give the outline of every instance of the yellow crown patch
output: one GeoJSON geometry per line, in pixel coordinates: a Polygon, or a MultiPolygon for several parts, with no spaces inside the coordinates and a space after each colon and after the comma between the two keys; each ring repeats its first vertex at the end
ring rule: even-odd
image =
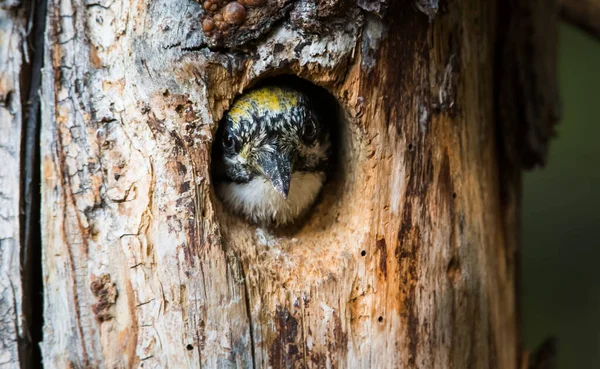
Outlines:
{"type": "Polygon", "coordinates": [[[276,113],[288,111],[298,104],[298,93],[295,91],[272,86],[269,86],[250,91],[237,99],[234,103],[228,114],[234,125],[240,122],[244,118],[248,120],[252,118],[252,114],[276,113]]]}

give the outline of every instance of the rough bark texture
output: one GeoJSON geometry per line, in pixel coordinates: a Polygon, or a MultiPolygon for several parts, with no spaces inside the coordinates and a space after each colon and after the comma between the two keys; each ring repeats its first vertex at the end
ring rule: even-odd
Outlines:
{"type": "Polygon", "coordinates": [[[18,3],[0,2],[0,164],[0,234],[0,367],[5,368],[19,368],[20,363],[19,352],[20,344],[24,338],[23,296],[20,266],[20,255],[21,249],[19,213],[20,185],[22,104],[21,97],[23,88],[20,82],[21,70],[25,62],[23,52],[26,28],[25,14],[16,7],[18,3]]]}
{"type": "Polygon", "coordinates": [[[208,16],[200,4],[184,0],[78,1],[52,0],[49,4],[42,119],[42,186],[45,294],[43,355],[45,368],[179,368],[190,367],[217,368],[514,368],[519,365],[515,292],[516,201],[500,191],[517,192],[518,183],[506,182],[501,174],[494,101],[497,88],[496,11],[493,3],[473,0],[419,3],[374,1],[273,2],[225,35],[203,35],[201,20],[208,16]],[[265,76],[293,73],[327,89],[340,102],[341,149],[339,169],[306,222],[292,229],[277,231],[258,229],[227,213],[214,196],[210,176],[210,151],[218,120],[236,95],[265,76]]]}

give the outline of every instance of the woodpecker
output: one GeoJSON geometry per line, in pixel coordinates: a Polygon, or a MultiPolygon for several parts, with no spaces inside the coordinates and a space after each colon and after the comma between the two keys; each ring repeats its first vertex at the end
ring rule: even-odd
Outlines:
{"type": "Polygon", "coordinates": [[[313,205],[325,182],[330,152],[330,134],[306,95],[293,88],[269,85],[249,91],[236,99],[220,124],[214,150],[214,178],[218,196],[230,211],[244,217],[250,222],[263,226],[283,226],[298,220],[313,205]]]}

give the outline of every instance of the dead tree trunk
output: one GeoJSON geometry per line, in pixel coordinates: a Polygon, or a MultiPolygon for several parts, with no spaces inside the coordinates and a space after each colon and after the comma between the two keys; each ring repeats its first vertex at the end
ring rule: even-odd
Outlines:
{"type": "MultiPolygon", "coordinates": [[[[552,38],[556,12],[553,2],[521,0],[515,6],[485,1],[386,1],[244,0],[245,14],[222,14],[226,2],[209,0],[202,5],[191,0],[76,1],[50,0],[48,4],[42,92],[41,173],[44,298],[43,359],[44,368],[516,368],[520,367],[516,292],[519,168],[542,161],[555,94],[552,38]],[[282,81],[290,74],[314,84],[314,92],[331,94],[340,144],[336,171],[305,223],[288,230],[259,229],[228,213],[213,193],[210,172],[211,148],[219,120],[237,94],[267,78],[282,81]],[[551,63],[542,65],[534,56],[550,56],[551,63]]],[[[0,270],[12,277],[0,284],[0,305],[3,321],[19,321],[20,298],[15,229],[19,227],[11,217],[19,206],[11,191],[19,183],[8,175],[19,162],[19,133],[18,101],[3,97],[13,105],[0,107],[0,127],[14,136],[0,136],[0,154],[13,152],[0,169],[0,270]]],[[[17,79],[19,60],[3,70],[0,94],[17,79]]],[[[8,358],[17,368],[16,343],[2,339],[0,359],[8,358]]],[[[1,33],[0,56],[15,46],[1,33]]],[[[18,337],[18,329],[3,324],[3,337],[18,337]]],[[[14,15],[0,13],[0,19],[19,21],[14,15]]],[[[0,22],[0,33],[11,26],[0,22]]]]}
{"type": "Polygon", "coordinates": [[[20,74],[25,62],[21,47],[25,40],[26,14],[6,4],[4,8],[0,7],[0,161],[1,165],[0,170],[0,363],[19,367],[19,343],[25,335],[23,324],[23,289],[20,270],[20,254],[23,246],[20,238],[19,205],[21,182],[20,172],[22,124],[22,114],[23,110],[21,96],[28,88],[21,85],[20,74]]]}

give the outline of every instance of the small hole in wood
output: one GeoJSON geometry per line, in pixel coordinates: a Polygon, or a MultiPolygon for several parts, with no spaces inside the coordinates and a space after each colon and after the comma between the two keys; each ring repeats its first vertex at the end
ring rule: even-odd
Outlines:
{"type": "Polygon", "coordinates": [[[361,251],[361,256],[364,256],[362,257],[366,256],[366,251],[364,250],[361,251]]]}
{"type": "Polygon", "coordinates": [[[193,345],[191,344],[187,344],[186,348],[188,351],[192,351],[193,349],[193,345]]]}
{"type": "Polygon", "coordinates": [[[378,322],[381,322],[379,323],[383,322],[383,317],[381,316],[378,317],[378,322]]]}
{"type": "Polygon", "coordinates": [[[458,194],[454,193],[452,195],[453,199],[456,199],[457,195],[458,194]]]}
{"type": "Polygon", "coordinates": [[[408,146],[408,150],[411,151],[412,151],[414,147],[412,143],[411,142],[408,146]]]}
{"type": "Polygon", "coordinates": [[[460,262],[457,257],[452,257],[447,267],[447,276],[449,281],[454,285],[456,285],[460,282],[462,273],[461,268],[460,262]]]}

